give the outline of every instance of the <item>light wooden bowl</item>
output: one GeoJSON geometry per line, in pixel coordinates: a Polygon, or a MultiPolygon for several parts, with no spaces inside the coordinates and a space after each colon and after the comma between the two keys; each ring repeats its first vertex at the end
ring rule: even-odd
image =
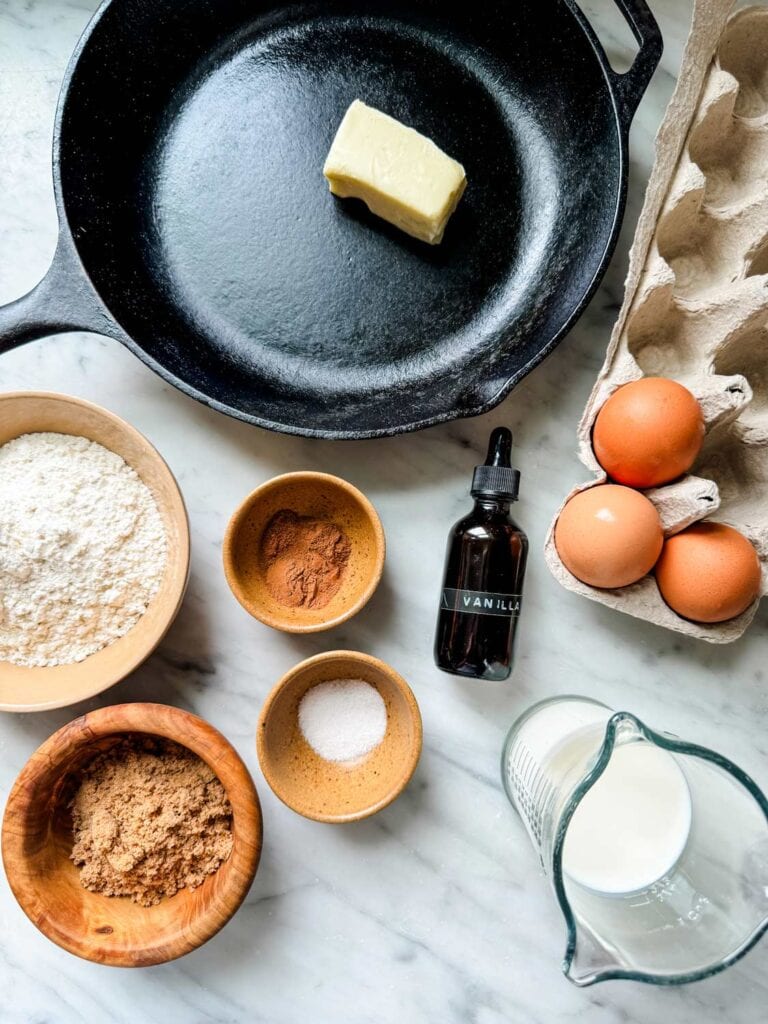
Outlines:
{"type": "Polygon", "coordinates": [[[78,663],[52,667],[26,667],[0,662],[0,711],[28,712],[66,706],[94,696],[121,680],[142,663],[161,641],[180,608],[189,574],[189,527],[183,499],[172,473],[155,448],[133,427],[105,409],[77,398],[59,394],[36,392],[0,393],[0,446],[22,434],[47,431],[83,436],[120,455],[136,472],[153,493],[164,522],[168,547],[166,571],[159,591],[138,623],[122,638],[78,663]]]}
{"type": "Polygon", "coordinates": [[[233,747],[218,731],[197,716],[167,705],[139,703],[105,707],[74,720],[50,737],[29,760],[10,791],[2,827],[2,857],[9,884],[23,911],[45,936],[73,954],[101,964],[126,967],[149,966],[178,958],[205,943],[227,923],[246,897],[258,865],[262,839],[262,820],[258,797],[249,772],[233,747]],[[234,845],[230,858],[195,891],[184,890],[152,907],[143,907],[126,898],[113,898],[90,892],[80,885],[78,869],[69,858],[73,843],[71,818],[67,807],[76,783],[78,769],[123,736],[140,732],[173,740],[198,754],[218,776],[232,804],[234,845]]]}
{"type": "Polygon", "coordinates": [[[292,633],[308,633],[326,630],[351,618],[367,603],[381,580],[385,556],[385,537],[379,517],[370,501],[354,486],[335,476],[317,472],[293,472],[276,477],[259,486],[242,502],[230,520],[223,543],[224,570],[229,586],[239,602],[253,617],[276,629],[292,633]],[[278,602],[268,591],[260,555],[262,535],[271,518],[279,511],[289,509],[301,516],[330,520],[345,532],[351,543],[351,555],[339,589],[323,608],[289,607],[278,602]]]}
{"type": "Polygon", "coordinates": [[[332,823],[352,822],[373,815],[394,801],[406,787],[416,768],[422,748],[422,722],[417,702],[407,682],[388,665],[376,658],[359,652],[332,651],[307,659],[290,670],[274,687],[262,708],[257,729],[257,750],[263,774],[277,797],[294,811],[313,820],[332,823]],[[387,710],[387,728],[383,741],[363,761],[350,764],[327,761],[316,754],[303,737],[298,724],[298,706],[305,693],[317,683],[337,679],[361,679],[376,687],[385,702],[387,710]]]}

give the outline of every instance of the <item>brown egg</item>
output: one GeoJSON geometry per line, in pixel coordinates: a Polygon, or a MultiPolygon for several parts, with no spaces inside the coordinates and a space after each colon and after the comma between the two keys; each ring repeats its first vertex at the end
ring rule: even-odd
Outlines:
{"type": "Polygon", "coordinates": [[[665,601],[675,612],[685,618],[704,623],[720,622],[736,617],[748,608],[759,595],[761,570],[757,553],[750,541],[734,528],[721,523],[706,522],[696,524],[669,538],[665,543],[655,571],[658,586],[665,601]]]}
{"type": "Polygon", "coordinates": [[[576,494],[564,507],[555,525],[554,540],[560,557],[567,569],[582,582],[598,588],[616,588],[631,584],[650,572],[658,558],[663,544],[662,524],[654,505],[642,494],[623,486],[608,484],[593,487],[576,494]]]}
{"type": "Polygon", "coordinates": [[[597,460],[613,481],[637,488],[655,487],[673,480],[689,470],[701,449],[705,430],[701,407],[689,390],[678,383],[669,379],[649,377],[622,386],[605,402],[596,419],[593,431],[593,447],[597,460]]]}

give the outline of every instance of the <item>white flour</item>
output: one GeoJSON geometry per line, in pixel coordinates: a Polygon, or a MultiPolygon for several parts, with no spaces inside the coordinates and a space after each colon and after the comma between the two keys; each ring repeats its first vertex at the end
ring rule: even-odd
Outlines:
{"type": "Polygon", "coordinates": [[[117,640],[135,625],[160,587],[166,563],[166,540],[162,518],[150,490],[120,456],[85,438],[55,433],[33,433],[16,438],[0,448],[0,660],[26,666],[52,666],[77,662],[117,640]]]}

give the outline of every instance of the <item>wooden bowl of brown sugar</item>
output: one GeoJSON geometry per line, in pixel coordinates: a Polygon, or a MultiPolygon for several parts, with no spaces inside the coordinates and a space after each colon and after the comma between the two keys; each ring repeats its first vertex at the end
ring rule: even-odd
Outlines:
{"type": "Polygon", "coordinates": [[[294,472],[273,478],[254,490],[241,504],[229,522],[223,545],[224,570],[230,588],[241,605],[254,617],[269,626],[286,632],[301,633],[323,631],[350,619],[369,601],[382,576],[385,554],[385,542],[382,524],[372,504],[356,487],[337,477],[319,472],[294,472]]]}
{"type": "MultiPolygon", "coordinates": [[[[262,840],[262,820],[258,797],[249,772],[234,748],[216,729],[195,715],[167,705],[136,703],[103,708],[76,719],[51,736],[26,763],[9,795],[2,827],[2,859],[11,890],[29,919],[52,941],[77,956],[105,965],[127,967],[149,966],[173,960],[201,946],[229,921],[248,893],[258,865],[262,840]],[[226,829],[230,832],[227,858],[209,865],[201,885],[185,887],[149,906],[130,899],[84,888],[83,869],[74,863],[76,831],[73,826],[79,807],[74,802],[93,768],[130,743],[177,751],[199,766],[207,781],[202,792],[228,798],[226,829]]],[[[196,819],[185,857],[158,849],[158,864],[173,860],[185,866],[200,856],[200,830],[210,831],[209,807],[198,809],[197,796],[190,787],[196,819]]],[[[185,823],[178,823],[177,803],[163,794],[155,774],[150,785],[158,794],[156,809],[147,813],[158,833],[164,824],[157,820],[171,803],[173,820],[166,823],[175,842],[185,823]]],[[[178,765],[167,766],[166,784],[178,792],[188,779],[182,771],[177,781],[171,773],[178,765]]],[[[105,777],[98,776],[98,797],[101,801],[105,777]]],[[[138,855],[151,857],[150,843],[138,855]]],[[[105,805],[103,817],[110,817],[110,809],[105,805]]],[[[154,868],[150,865],[145,877],[149,879],[154,868]]],[[[102,829],[103,819],[92,827],[102,829]]]]}

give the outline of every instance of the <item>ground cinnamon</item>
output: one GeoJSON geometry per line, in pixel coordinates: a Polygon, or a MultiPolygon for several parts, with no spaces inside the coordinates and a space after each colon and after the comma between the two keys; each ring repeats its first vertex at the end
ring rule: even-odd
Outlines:
{"type": "Polygon", "coordinates": [[[327,520],[301,516],[292,511],[285,509],[277,512],[268,523],[261,540],[260,556],[268,590],[274,599],[284,605],[292,607],[321,608],[328,604],[341,585],[351,552],[351,545],[348,537],[337,525],[327,520]]]}
{"type": "Polygon", "coordinates": [[[127,896],[142,906],[151,906],[184,888],[195,889],[229,857],[233,846],[231,806],[219,779],[203,760],[179,744],[153,737],[127,737],[86,765],[71,804],[74,838],[71,858],[80,868],[80,882],[86,889],[109,896],[127,896]]]}

